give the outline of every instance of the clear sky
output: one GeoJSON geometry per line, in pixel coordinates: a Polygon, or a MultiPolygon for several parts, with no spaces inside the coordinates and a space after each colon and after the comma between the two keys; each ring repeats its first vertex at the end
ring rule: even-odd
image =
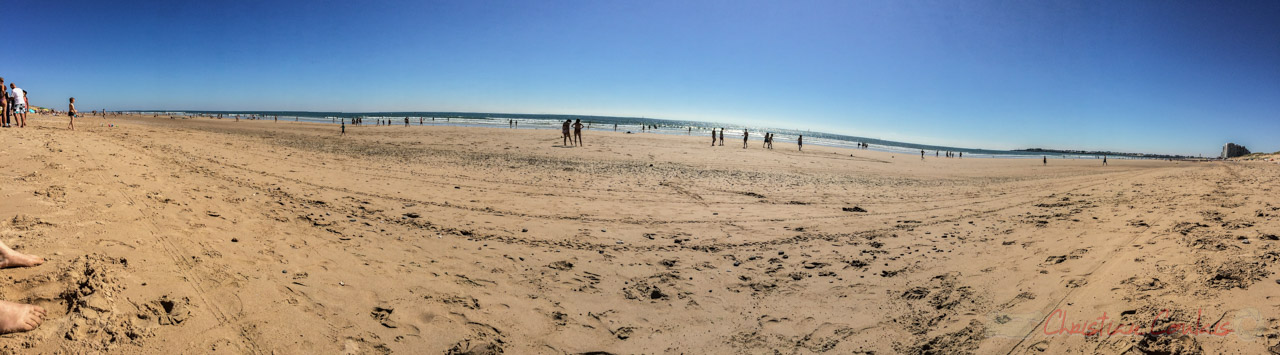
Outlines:
{"type": "Polygon", "coordinates": [[[1216,155],[1224,142],[1236,142],[1256,151],[1280,151],[1280,1],[553,1],[75,1],[5,0],[0,76],[31,91],[32,104],[65,108],[67,97],[76,96],[79,109],[146,109],[367,111],[451,111],[611,115],[712,121],[831,132],[918,143],[1001,149],[1036,147],[1216,155]]]}

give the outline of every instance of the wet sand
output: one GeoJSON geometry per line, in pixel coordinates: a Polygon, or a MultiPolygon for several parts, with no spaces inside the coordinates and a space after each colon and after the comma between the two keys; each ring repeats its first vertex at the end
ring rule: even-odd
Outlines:
{"type": "Polygon", "coordinates": [[[557,131],[451,127],[349,127],[341,138],[335,125],[264,121],[131,117],[81,117],[74,132],[64,130],[66,118],[32,115],[29,129],[0,129],[0,239],[22,252],[49,258],[41,267],[0,270],[0,299],[42,305],[50,313],[37,330],[0,337],[2,352],[255,353],[794,353],[1265,353],[1277,343],[1280,247],[1280,165],[1264,163],[1110,160],[1110,167],[1092,160],[949,159],[810,146],[803,152],[780,142],[773,151],[734,141],[712,148],[708,138],[586,131],[586,148],[561,147],[557,131]],[[1094,320],[1105,314],[1113,324],[1189,323],[1235,330],[1226,336],[1047,334],[1073,322],[1094,320]]]}

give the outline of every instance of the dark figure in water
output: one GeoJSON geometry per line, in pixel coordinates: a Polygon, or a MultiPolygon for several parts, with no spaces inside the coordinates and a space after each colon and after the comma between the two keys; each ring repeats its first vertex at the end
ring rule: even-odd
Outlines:
{"type": "Polygon", "coordinates": [[[404,117],[404,121],[405,127],[408,127],[410,124],[409,119],[408,117],[404,117]]]}

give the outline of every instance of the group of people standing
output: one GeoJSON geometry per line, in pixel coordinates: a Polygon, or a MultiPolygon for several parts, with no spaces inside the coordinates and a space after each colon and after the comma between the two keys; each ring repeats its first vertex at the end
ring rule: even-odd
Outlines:
{"type": "MultiPolygon", "coordinates": [[[[721,128],[718,130],[713,128],[711,131],[711,135],[712,139],[711,146],[717,146],[715,145],[723,146],[725,141],[724,134],[725,129],[721,128]]],[[[768,149],[773,149],[774,135],[775,134],[766,132],[763,141],[763,148],[768,149]]],[[[747,149],[749,138],[749,131],[745,128],[743,131],[743,149],[747,149]]],[[[797,142],[798,150],[802,151],[803,145],[803,135],[799,135],[797,138],[797,142]]]]}
{"type": "Polygon", "coordinates": [[[7,89],[4,85],[4,79],[0,76],[0,111],[2,111],[0,121],[0,126],[7,128],[16,126],[20,128],[26,126],[26,121],[29,104],[26,91],[18,87],[13,83],[9,83],[7,89]]]}
{"type": "Polygon", "coordinates": [[[581,119],[573,120],[566,119],[566,120],[562,125],[562,130],[563,146],[570,146],[571,143],[574,146],[583,146],[581,130],[585,126],[581,123],[581,119]],[[570,128],[572,128],[572,137],[570,134],[570,128]]]}
{"type": "MultiPolygon", "coordinates": [[[[962,158],[963,156],[963,152],[954,152],[948,151],[944,153],[946,158],[951,158],[955,157],[962,158]]],[[[921,159],[924,160],[925,158],[925,150],[921,150],[921,159]]],[[[940,151],[935,150],[935,157],[941,157],[940,151]]]]}

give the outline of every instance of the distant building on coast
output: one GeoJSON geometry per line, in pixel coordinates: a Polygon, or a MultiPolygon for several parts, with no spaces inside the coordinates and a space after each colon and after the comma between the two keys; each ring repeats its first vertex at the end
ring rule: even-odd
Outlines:
{"type": "Polygon", "coordinates": [[[1223,148],[1221,155],[1221,158],[1226,159],[1246,155],[1251,153],[1246,147],[1234,144],[1235,143],[1226,143],[1223,148]]]}

